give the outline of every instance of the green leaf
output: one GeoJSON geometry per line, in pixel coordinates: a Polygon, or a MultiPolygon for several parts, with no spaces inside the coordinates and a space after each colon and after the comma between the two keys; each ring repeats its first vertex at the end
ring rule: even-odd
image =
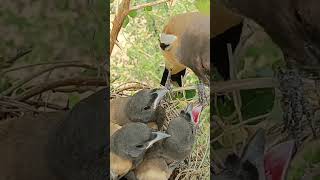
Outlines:
{"type": "Polygon", "coordinates": [[[210,0],[197,0],[195,3],[195,5],[199,11],[208,15],[210,15],[210,0]]]}
{"type": "Polygon", "coordinates": [[[261,89],[245,90],[241,91],[242,105],[243,103],[242,110],[243,116],[246,120],[247,119],[260,115],[270,112],[272,110],[274,103],[274,90],[272,89],[264,88],[266,89],[261,89]]]}
{"type": "Polygon", "coordinates": [[[126,17],[123,23],[122,27],[125,28],[129,22],[130,21],[128,17],[126,17]]]}
{"type": "Polygon", "coordinates": [[[185,94],[186,99],[193,99],[191,98],[195,97],[196,93],[196,90],[187,90],[186,89],[185,94]]]}
{"type": "Polygon", "coordinates": [[[128,15],[133,18],[137,16],[138,12],[137,14],[137,10],[132,10],[134,11],[130,11],[128,15]]]}
{"type": "Polygon", "coordinates": [[[80,101],[80,97],[77,93],[73,93],[75,94],[71,94],[69,97],[69,100],[70,108],[74,107],[74,105],[78,103],[80,101]]]}
{"type": "Polygon", "coordinates": [[[152,7],[150,6],[146,7],[143,9],[146,11],[152,11],[152,7]]]}

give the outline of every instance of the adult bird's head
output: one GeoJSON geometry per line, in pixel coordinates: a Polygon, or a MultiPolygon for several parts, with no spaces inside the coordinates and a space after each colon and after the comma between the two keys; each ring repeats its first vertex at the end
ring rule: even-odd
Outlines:
{"type": "Polygon", "coordinates": [[[126,107],[127,118],[128,117],[129,117],[131,121],[138,122],[148,123],[154,116],[159,106],[160,102],[164,97],[168,91],[165,87],[161,89],[145,89],[138,92],[130,98],[126,107]]]}

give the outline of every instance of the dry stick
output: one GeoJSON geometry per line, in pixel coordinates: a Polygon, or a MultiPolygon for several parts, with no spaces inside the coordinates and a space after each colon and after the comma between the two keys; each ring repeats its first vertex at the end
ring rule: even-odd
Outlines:
{"type": "Polygon", "coordinates": [[[88,68],[92,69],[92,66],[87,64],[79,64],[70,63],[66,64],[60,64],[50,67],[39,72],[37,72],[31,75],[20,81],[8,89],[4,91],[1,95],[2,95],[6,96],[10,94],[15,90],[25,84],[37,77],[41,75],[54,69],[62,68],[67,67],[71,67],[88,68]]]}
{"type": "Polygon", "coordinates": [[[41,84],[32,88],[31,89],[16,97],[17,100],[22,101],[26,100],[38,94],[40,94],[46,91],[54,89],[59,87],[76,85],[81,86],[105,86],[107,85],[106,80],[102,79],[90,78],[92,79],[84,78],[71,78],[69,79],[59,80],[51,82],[41,84]]]}
{"type": "Polygon", "coordinates": [[[39,107],[43,107],[45,106],[47,108],[57,110],[66,110],[66,107],[63,107],[52,103],[40,101],[26,101],[26,103],[32,106],[34,106],[38,108],[39,107]]]}
{"type": "Polygon", "coordinates": [[[15,71],[28,68],[32,68],[38,66],[44,65],[59,64],[77,63],[83,62],[81,61],[59,61],[57,62],[53,62],[39,63],[27,65],[25,65],[17,67],[9,68],[1,72],[1,74],[5,74],[9,72],[15,71]]]}
{"type": "MultiPolygon", "coordinates": [[[[241,111],[241,105],[239,101],[241,99],[239,90],[235,90],[232,92],[235,108],[239,118],[239,119],[241,123],[243,119],[241,111]]],[[[235,69],[234,65],[235,59],[233,55],[232,54],[232,48],[230,43],[228,43],[227,46],[229,60],[230,70],[230,78],[236,80],[235,69]]]]}
{"type": "Polygon", "coordinates": [[[17,101],[13,100],[3,100],[5,101],[0,100],[0,104],[3,105],[15,107],[24,109],[35,112],[38,112],[38,110],[31,106],[22,102],[17,101]]]}
{"type": "MultiPolygon", "coordinates": [[[[223,82],[215,82],[215,85],[210,89],[210,93],[230,92],[234,90],[246,90],[250,89],[269,88],[274,88],[279,86],[278,82],[276,79],[270,78],[250,78],[246,79],[236,80],[231,80],[223,82]]],[[[305,88],[309,90],[315,89],[316,88],[315,81],[313,80],[307,79],[303,79],[304,87],[305,88]]]]}

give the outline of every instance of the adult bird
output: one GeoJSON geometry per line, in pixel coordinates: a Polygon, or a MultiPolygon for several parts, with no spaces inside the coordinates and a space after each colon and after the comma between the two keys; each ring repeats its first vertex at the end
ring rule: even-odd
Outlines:
{"type": "Polygon", "coordinates": [[[160,46],[165,57],[165,69],[162,77],[161,84],[164,85],[169,77],[180,86],[182,86],[182,79],[185,74],[186,67],[190,68],[199,78],[203,82],[208,85],[212,76],[210,69],[210,52],[213,59],[212,64],[227,81],[229,78],[229,62],[227,46],[229,42],[234,50],[239,42],[241,36],[243,23],[242,17],[236,14],[219,4],[214,4],[211,14],[211,23],[209,16],[196,12],[191,12],[177,15],[172,17],[165,27],[160,38],[160,46]],[[212,47],[210,51],[210,43],[212,47]]]}

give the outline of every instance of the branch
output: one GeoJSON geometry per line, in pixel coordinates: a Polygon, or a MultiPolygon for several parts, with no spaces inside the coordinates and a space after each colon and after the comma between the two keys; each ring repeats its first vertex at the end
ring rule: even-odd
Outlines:
{"type": "Polygon", "coordinates": [[[57,80],[52,82],[46,83],[41,84],[30,89],[15,98],[15,99],[19,101],[24,101],[32,97],[42,93],[46,91],[55,89],[56,88],[67,86],[77,85],[78,86],[107,86],[107,84],[106,80],[102,79],[98,79],[90,78],[92,79],[84,78],[69,78],[71,79],[57,80]]]}
{"type": "Polygon", "coordinates": [[[18,67],[14,67],[6,69],[5,70],[1,72],[1,75],[5,74],[9,72],[15,71],[28,68],[32,68],[37,66],[57,64],[65,64],[76,63],[80,63],[83,61],[59,61],[55,62],[52,62],[38,63],[26,65],[23,65],[18,67]]]}
{"type": "Polygon", "coordinates": [[[131,8],[130,7],[130,11],[138,10],[146,7],[154,6],[167,2],[171,0],[160,0],[158,1],[152,2],[139,5],[135,6],[131,8]]]}
{"type": "MultiPolygon", "coordinates": [[[[235,80],[231,80],[223,82],[217,82],[212,86],[211,87],[210,91],[214,93],[225,92],[236,90],[245,90],[252,89],[267,88],[271,88],[278,87],[278,81],[272,78],[248,78],[250,79],[235,80]]],[[[316,88],[315,81],[313,80],[307,79],[303,79],[304,87],[306,89],[314,89],[316,88]]]]}
{"type": "Polygon", "coordinates": [[[114,19],[113,24],[113,25],[110,36],[110,46],[109,55],[111,56],[112,51],[115,43],[117,39],[119,33],[123,24],[123,23],[129,12],[130,2],[130,0],[123,0],[120,5],[119,10],[114,19]]]}
{"type": "Polygon", "coordinates": [[[59,64],[48,68],[40,71],[41,72],[37,72],[33,74],[32,74],[24,79],[20,81],[8,89],[4,91],[1,95],[9,95],[15,90],[25,84],[37,77],[45,73],[58,68],[73,67],[86,68],[91,69],[94,67],[88,64],[81,64],[67,63],[65,64],[59,64]]]}
{"type": "Polygon", "coordinates": [[[117,40],[117,38],[122,26],[125,19],[129,13],[131,11],[138,10],[146,7],[155,6],[172,0],[161,0],[153,2],[143,4],[135,6],[130,8],[130,0],[123,0],[120,5],[118,13],[117,13],[113,22],[113,26],[110,35],[110,50],[109,55],[111,56],[113,49],[114,46],[117,40]]]}

